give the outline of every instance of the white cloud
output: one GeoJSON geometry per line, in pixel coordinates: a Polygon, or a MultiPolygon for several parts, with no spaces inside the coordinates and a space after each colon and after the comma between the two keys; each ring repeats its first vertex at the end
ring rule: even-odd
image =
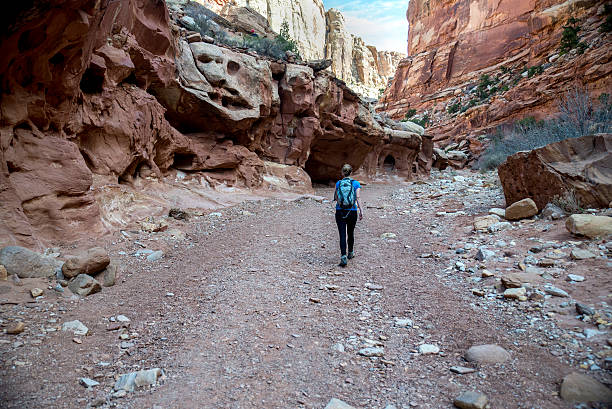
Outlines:
{"type": "Polygon", "coordinates": [[[406,18],[406,12],[408,5],[408,0],[385,0],[379,1],[357,0],[323,0],[326,8],[337,8],[343,13],[347,30],[351,33],[363,38],[366,44],[375,46],[379,50],[398,51],[406,55],[408,26],[406,18]]]}

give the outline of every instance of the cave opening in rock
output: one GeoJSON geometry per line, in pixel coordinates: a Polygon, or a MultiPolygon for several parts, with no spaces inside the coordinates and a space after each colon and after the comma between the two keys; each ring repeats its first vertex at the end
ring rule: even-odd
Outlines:
{"type": "Polygon", "coordinates": [[[194,162],[197,156],[193,154],[183,153],[175,153],[174,156],[173,167],[177,169],[184,170],[192,170],[194,162]]]}
{"type": "Polygon", "coordinates": [[[89,94],[94,94],[101,93],[103,88],[104,78],[104,74],[96,71],[90,67],[84,73],[80,83],[80,88],[84,93],[89,94]]]}
{"type": "Polygon", "coordinates": [[[386,171],[393,171],[395,168],[395,158],[391,155],[390,154],[386,156],[383,163],[383,169],[386,171]]]}

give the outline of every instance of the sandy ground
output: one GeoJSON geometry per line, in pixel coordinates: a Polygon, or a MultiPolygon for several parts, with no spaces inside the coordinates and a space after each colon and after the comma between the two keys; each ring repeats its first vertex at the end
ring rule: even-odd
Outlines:
{"type": "MultiPolygon", "coordinates": [[[[602,244],[573,239],[564,229],[563,221],[516,223],[514,230],[481,235],[469,232],[474,215],[485,214],[490,207],[503,206],[503,199],[491,176],[464,173],[475,185],[451,182],[448,173],[421,184],[411,183],[366,185],[362,192],[366,215],[356,229],[356,256],[345,269],[338,266],[339,248],[332,204],[307,198],[293,201],[271,200],[246,203],[184,221],[169,219],[170,227],[166,232],[147,233],[134,229],[100,242],[121,267],[117,285],[83,299],[46,288],[44,298],[34,301],[0,305],[2,328],[17,320],[25,322],[26,330],[18,335],[0,334],[0,408],[80,408],[92,406],[131,408],[323,408],[331,398],[338,398],[357,408],[383,408],[390,403],[399,408],[451,408],[453,399],[463,391],[478,390],[488,395],[492,408],[571,408],[558,397],[560,380],[571,371],[583,371],[610,385],[610,371],[579,369],[589,360],[603,366],[595,352],[606,349],[610,332],[586,341],[576,334],[595,325],[578,320],[570,299],[553,297],[537,303],[502,300],[497,293],[485,298],[471,294],[474,287],[492,290],[502,274],[518,270],[516,265],[533,245],[552,240],[566,246],[559,251],[568,253],[571,246],[595,246],[602,244]],[[117,374],[158,367],[165,372],[158,384],[114,399],[112,390],[117,374]],[[477,365],[462,358],[471,345],[495,343],[510,351],[511,359],[503,364],[477,365]],[[454,249],[469,243],[490,245],[500,257],[485,263],[474,260],[475,248],[459,256],[454,249]],[[60,331],[61,323],[77,319],[90,328],[87,337],[60,331]],[[162,259],[151,263],[133,253],[142,248],[165,251],[162,259]],[[129,329],[109,331],[110,320],[121,313],[130,319],[129,329]],[[357,351],[372,344],[384,347],[383,357],[363,357],[357,351]],[[439,354],[421,355],[417,348],[424,343],[439,346],[439,354]],[[477,368],[477,372],[459,376],[448,369],[455,365],[477,368]],[[78,383],[81,376],[97,380],[101,384],[88,390],[78,383]],[[497,276],[479,280],[481,263],[497,276]],[[398,326],[395,318],[410,318],[413,326],[398,326]],[[457,260],[476,270],[459,271],[454,267],[457,260]],[[508,246],[494,247],[501,240],[508,246]]],[[[604,257],[579,262],[563,261],[561,274],[550,279],[570,293],[571,298],[597,306],[610,300],[610,264],[604,257]],[[586,275],[587,281],[570,285],[564,279],[567,272],[586,275]]],[[[93,243],[62,245],[62,254],[93,243]]],[[[0,292],[17,291],[10,283],[0,281],[0,292]]],[[[320,187],[316,194],[330,198],[334,190],[320,187]]],[[[21,289],[34,285],[25,280],[21,289]]]]}

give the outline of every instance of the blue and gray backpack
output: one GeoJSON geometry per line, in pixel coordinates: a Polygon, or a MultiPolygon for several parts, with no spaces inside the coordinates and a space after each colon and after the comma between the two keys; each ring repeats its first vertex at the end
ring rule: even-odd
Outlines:
{"type": "Polygon", "coordinates": [[[356,193],[351,179],[347,177],[340,180],[337,190],[337,194],[338,204],[340,208],[345,209],[351,209],[354,207],[356,199],[356,193]]]}

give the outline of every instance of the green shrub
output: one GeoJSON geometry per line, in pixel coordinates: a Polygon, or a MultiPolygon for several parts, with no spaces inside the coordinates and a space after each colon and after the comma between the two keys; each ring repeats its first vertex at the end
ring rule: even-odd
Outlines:
{"type": "Polygon", "coordinates": [[[495,168],[505,161],[508,156],[520,151],[528,151],[555,142],[574,137],[595,133],[603,133],[612,132],[612,106],[608,96],[600,97],[596,107],[586,91],[581,89],[575,89],[567,92],[558,105],[558,114],[556,118],[540,122],[533,117],[527,117],[517,121],[510,127],[499,129],[497,133],[489,138],[490,142],[474,167],[478,169],[490,170],[495,168]]]}
{"type": "Polygon", "coordinates": [[[407,120],[411,119],[415,114],[416,116],[416,109],[409,109],[406,113],[404,119],[407,120]]]}
{"type": "Polygon", "coordinates": [[[279,34],[277,35],[276,40],[281,48],[285,51],[293,52],[297,56],[299,56],[299,50],[296,41],[290,36],[288,23],[286,20],[282,23],[279,34]]]}
{"type": "Polygon", "coordinates": [[[533,66],[528,68],[528,77],[530,78],[543,72],[543,69],[541,65],[536,65],[538,66],[533,66]]]}
{"type": "Polygon", "coordinates": [[[458,102],[451,105],[447,108],[447,112],[452,115],[453,114],[457,112],[461,109],[461,104],[458,102]]]}
{"type": "Polygon", "coordinates": [[[424,128],[429,124],[430,120],[429,115],[427,114],[420,119],[414,118],[415,119],[410,119],[410,121],[419,125],[423,127],[424,128]]]}
{"type": "Polygon", "coordinates": [[[500,89],[501,92],[503,93],[509,90],[509,86],[505,84],[506,85],[503,85],[500,89]]]}
{"type": "Polygon", "coordinates": [[[567,24],[563,26],[563,30],[559,48],[561,55],[565,54],[575,48],[580,44],[578,36],[578,32],[580,31],[580,27],[578,25],[578,20],[573,17],[568,19],[567,24]]]}
{"type": "Polygon", "coordinates": [[[488,74],[483,74],[480,79],[480,81],[478,85],[476,90],[476,94],[480,100],[483,100],[489,97],[490,93],[488,89],[489,86],[493,84],[488,74]]]}
{"type": "Polygon", "coordinates": [[[500,67],[502,74],[504,74],[508,73],[512,70],[510,68],[503,66],[500,67]]]}

